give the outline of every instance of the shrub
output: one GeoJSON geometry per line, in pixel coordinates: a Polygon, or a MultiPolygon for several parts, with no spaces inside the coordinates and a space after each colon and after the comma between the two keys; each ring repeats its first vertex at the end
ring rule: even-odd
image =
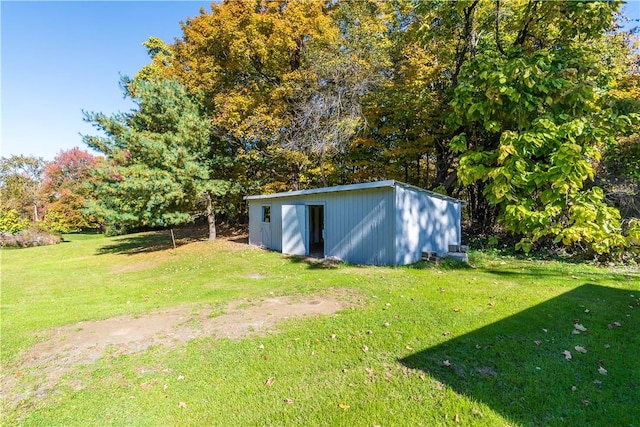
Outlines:
{"type": "Polygon", "coordinates": [[[19,232],[28,228],[30,223],[28,219],[20,218],[17,211],[14,209],[3,210],[0,210],[0,233],[4,233],[15,234],[19,232]]]}
{"type": "Polygon", "coordinates": [[[60,236],[35,228],[31,228],[29,229],[20,231],[16,234],[12,234],[4,232],[0,233],[0,245],[3,247],[17,247],[22,248],[57,244],[63,241],[60,236]]]}

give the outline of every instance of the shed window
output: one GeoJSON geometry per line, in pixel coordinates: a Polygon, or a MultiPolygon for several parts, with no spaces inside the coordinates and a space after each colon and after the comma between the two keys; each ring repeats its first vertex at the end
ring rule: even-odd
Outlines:
{"type": "Polygon", "coordinates": [[[262,222],[266,223],[270,223],[271,215],[270,210],[270,206],[262,206],[262,222]]]}

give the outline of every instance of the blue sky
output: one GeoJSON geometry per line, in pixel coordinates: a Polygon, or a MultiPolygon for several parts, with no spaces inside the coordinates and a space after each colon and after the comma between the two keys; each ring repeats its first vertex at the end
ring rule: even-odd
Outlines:
{"type": "MultiPolygon", "coordinates": [[[[6,157],[15,154],[35,155],[51,161],[57,153],[77,146],[86,149],[79,134],[96,134],[95,130],[82,120],[82,110],[101,112],[108,114],[131,109],[133,105],[123,98],[119,83],[120,75],[132,76],[149,61],[142,43],[151,36],[159,37],[168,43],[181,36],[180,22],[198,15],[201,7],[210,12],[210,1],[157,2],[147,1],[134,2],[122,1],[100,2],[15,2],[1,0],[0,4],[1,52],[1,155],[6,157]]],[[[640,1],[633,1],[626,5],[627,16],[640,19],[640,1]]]]}
{"type": "Polygon", "coordinates": [[[124,99],[119,84],[120,74],[132,76],[149,61],[143,42],[151,36],[158,36],[168,43],[181,36],[180,22],[198,15],[201,6],[209,13],[211,3],[207,1],[161,2],[9,2],[2,0],[0,4],[1,24],[1,155],[6,157],[15,154],[35,155],[51,161],[59,151],[77,147],[87,149],[79,134],[97,134],[94,128],[82,121],[82,110],[102,112],[106,114],[130,110],[134,104],[124,99]]]}

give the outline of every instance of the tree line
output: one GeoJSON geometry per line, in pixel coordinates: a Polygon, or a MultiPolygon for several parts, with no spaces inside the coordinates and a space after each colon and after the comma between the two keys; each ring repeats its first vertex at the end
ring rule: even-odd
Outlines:
{"type": "Polygon", "coordinates": [[[102,134],[84,136],[85,144],[105,157],[94,166],[84,210],[120,232],[138,226],[169,226],[190,221],[198,215],[208,219],[211,240],[215,238],[216,217],[238,222],[243,216],[242,195],[389,179],[395,179],[465,200],[468,235],[504,233],[516,238],[517,248],[526,252],[545,246],[561,246],[580,254],[600,254],[637,246],[640,239],[640,115],[640,65],[634,33],[620,29],[622,1],[589,1],[485,0],[417,2],[408,0],[292,1],[226,1],[182,22],[182,36],[170,44],[152,36],[144,43],[151,60],[133,78],[122,78],[122,89],[137,105],[131,112],[109,115],[85,111],[85,116],[102,134]]]}

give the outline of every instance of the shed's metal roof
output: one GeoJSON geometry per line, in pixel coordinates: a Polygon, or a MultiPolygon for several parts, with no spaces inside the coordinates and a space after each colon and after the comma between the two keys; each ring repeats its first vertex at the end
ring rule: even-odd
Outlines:
{"type": "Polygon", "coordinates": [[[316,194],[350,191],[355,191],[369,189],[400,186],[428,194],[433,197],[453,202],[465,204],[465,202],[451,197],[408,184],[393,180],[380,181],[364,183],[327,187],[278,193],[247,196],[244,197],[245,200],[271,199],[276,198],[302,196],[316,194]]]}

